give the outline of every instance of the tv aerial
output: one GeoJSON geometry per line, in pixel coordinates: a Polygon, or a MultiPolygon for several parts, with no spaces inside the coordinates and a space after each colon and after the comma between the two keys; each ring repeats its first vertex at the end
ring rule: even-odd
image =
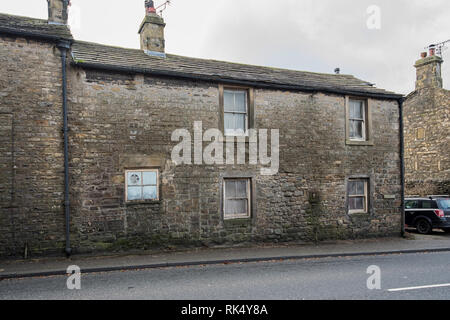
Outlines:
{"type": "Polygon", "coordinates": [[[170,0],[165,1],[163,4],[162,4],[155,8],[159,15],[162,16],[162,13],[166,10],[168,6],[170,6],[172,1],[170,0]]]}
{"type": "Polygon", "coordinates": [[[436,44],[432,44],[426,48],[424,49],[434,49],[437,55],[441,57],[442,57],[443,51],[447,50],[448,48],[446,45],[450,43],[450,39],[436,44]]]}

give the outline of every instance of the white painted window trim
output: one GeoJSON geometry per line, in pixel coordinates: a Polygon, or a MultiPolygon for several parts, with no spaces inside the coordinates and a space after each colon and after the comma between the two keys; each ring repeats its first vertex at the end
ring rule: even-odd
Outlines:
{"type": "Polygon", "coordinates": [[[248,90],[244,89],[230,88],[226,88],[226,87],[223,89],[224,97],[226,92],[241,92],[245,93],[245,102],[246,112],[229,112],[225,111],[225,98],[222,99],[224,99],[223,104],[223,113],[224,113],[223,117],[224,135],[226,137],[248,137],[249,135],[249,101],[248,103],[249,95],[248,90]],[[225,126],[225,114],[228,114],[245,114],[245,126],[244,133],[237,132],[233,132],[227,131],[226,127],[225,126]]]}
{"type": "Polygon", "coordinates": [[[251,217],[251,196],[252,198],[251,191],[251,179],[249,178],[224,178],[223,181],[223,214],[224,220],[245,219],[247,219],[251,217]],[[246,198],[227,198],[226,195],[226,182],[231,180],[238,181],[243,180],[241,181],[246,181],[246,186],[247,194],[246,198]],[[243,199],[247,200],[247,211],[249,211],[245,214],[238,214],[232,215],[226,214],[226,206],[227,200],[245,200],[243,199]]]}
{"type": "MultiPolygon", "coordinates": [[[[369,183],[368,179],[359,179],[355,178],[353,179],[349,179],[348,182],[349,184],[353,182],[364,182],[364,194],[352,195],[349,194],[351,193],[348,193],[348,210],[349,214],[354,214],[363,213],[365,214],[369,212],[368,209],[368,189],[369,183]],[[364,197],[364,209],[360,209],[352,210],[350,208],[350,199],[353,198],[362,198],[360,197],[364,197]]],[[[346,189],[349,190],[349,188],[346,189]]]]}
{"type": "Polygon", "coordinates": [[[365,100],[361,99],[357,99],[349,98],[348,100],[349,106],[348,104],[349,112],[349,116],[348,122],[350,126],[352,122],[353,121],[357,121],[361,122],[361,120],[363,125],[362,128],[362,138],[358,138],[354,137],[351,136],[351,131],[349,131],[349,137],[350,141],[356,141],[360,142],[363,141],[367,141],[367,111],[366,113],[367,107],[367,103],[365,100]],[[350,111],[350,102],[352,102],[353,101],[362,102],[362,120],[360,117],[359,119],[355,118],[351,118],[350,111]]]}
{"type": "MultiPolygon", "coordinates": [[[[128,203],[142,202],[155,201],[159,201],[160,197],[159,188],[160,188],[159,181],[159,170],[157,169],[134,169],[132,170],[125,170],[125,202],[128,203]],[[156,186],[157,195],[156,199],[143,199],[143,198],[139,200],[128,200],[128,173],[142,173],[142,177],[144,172],[155,172],[156,174],[156,185],[145,185],[141,184],[139,187],[143,188],[147,186],[156,186]]],[[[133,187],[137,187],[135,186],[130,186],[133,187]]]]}

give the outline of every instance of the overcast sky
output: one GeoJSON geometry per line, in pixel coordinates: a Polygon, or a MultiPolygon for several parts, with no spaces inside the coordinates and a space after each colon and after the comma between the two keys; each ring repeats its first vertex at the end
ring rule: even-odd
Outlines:
{"type": "MultiPolygon", "coordinates": [[[[180,55],[317,72],[332,73],[337,66],[343,72],[371,82],[384,89],[406,94],[414,89],[415,75],[414,63],[427,45],[450,39],[450,1],[445,0],[246,0],[172,0],[172,5],[163,13],[166,24],[166,52],[180,55]],[[381,11],[380,29],[368,29],[367,20],[373,16],[366,11],[372,5],[378,6],[381,11]]],[[[72,31],[76,39],[132,48],[139,48],[138,28],[144,16],[144,0],[72,0],[71,15],[72,31]]],[[[0,12],[47,19],[47,0],[0,0],[0,12]]],[[[449,60],[443,67],[444,88],[450,89],[450,48],[443,55],[444,60],[449,60]]],[[[162,4],[165,0],[155,0],[156,5],[162,4]]]]}

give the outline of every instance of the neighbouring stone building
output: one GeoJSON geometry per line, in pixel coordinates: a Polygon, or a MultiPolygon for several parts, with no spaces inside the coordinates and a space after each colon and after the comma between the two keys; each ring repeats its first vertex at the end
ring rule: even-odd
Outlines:
{"type": "Polygon", "coordinates": [[[405,146],[406,184],[406,195],[426,196],[431,195],[450,195],[450,91],[443,88],[443,81],[441,73],[442,58],[436,55],[433,45],[428,53],[422,53],[421,59],[416,62],[415,66],[417,73],[416,89],[406,97],[404,105],[405,146]]]}
{"type": "MultiPolygon", "coordinates": [[[[50,21],[0,14],[0,256],[22,255],[25,250],[32,255],[71,252],[123,249],[146,249],[156,246],[204,246],[240,244],[254,242],[310,241],[399,235],[401,230],[402,194],[399,105],[402,96],[379,89],[350,75],[311,73],[176,56],[164,53],[164,21],[155,13],[153,1],[146,1],[146,16],[140,28],[141,50],[120,48],[74,40],[67,25],[67,1],[49,0],[50,21]],[[245,140],[245,164],[178,164],[171,156],[177,143],[172,136],[175,130],[185,129],[197,137],[194,128],[201,120],[200,138],[206,148],[212,141],[201,132],[215,127],[230,137],[245,140]],[[279,129],[279,169],[275,175],[262,175],[261,170],[266,164],[249,162],[255,141],[242,134],[248,129],[279,129]],[[67,126],[63,111],[67,110],[67,126]]],[[[191,141],[194,157],[199,148],[191,141]]]]}

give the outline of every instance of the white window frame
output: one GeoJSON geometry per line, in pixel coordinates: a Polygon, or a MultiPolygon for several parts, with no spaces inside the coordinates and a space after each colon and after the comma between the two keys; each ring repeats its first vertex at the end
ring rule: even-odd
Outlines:
{"type": "Polygon", "coordinates": [[[367,141],[367,115],[366,111],[367,107],[367,103],[365,100],[361,99],[357,99],[349,98],[348,102],[349,104],[348,109],[349,107],[349,113],[348,117],[349,117],[348,121],[350,128],[351,126],[352,121],[356,121],[361,122],[361,120],[363,125],[362,128],[362,138],[352,137],[351,135],[351,131],[349,128],[349,137],[350,141],[367,141]],[[352,118],[351,115],[351,111],[350,104],[352,101],[355,102],[361,102],[362,104],[362,119],[360,118],[352,118]]]}
{"type": "Polygon", "coordinates": [[[224,178],[223,181],[223,214],[224,220],[243,219],[247,219],[251,217],[251,210],[252,212],[251,203],[251,179],[249,178],[224,178]],[[226,182],[228,181],[246,181],[247,198],[227,198],[226,191],[226,182]],[[245,200],[243,199],[247,200],[247,210],[248,212],[244,214],[235,214],[231,215],[226,213],[227,204],[227,200],[245,200]]]}
{"type": "Polygon", "coordinates": [[[249,131],[248,133],[249,125],[249,94],[248,90],[244,89],[234,88],[229,88],[225,87],[223,90],[223,120],[224,134],[225,136],[234,137],[240,137],[245,136],[245,137],[249,136],[249,131]],[[246,109],[245,116],[245,124],[244,133],[238,132],[234,130],[235,131],[231,133],[229,129],[227,133],[227,129],[225,126],[225,115],[228,114],[244,114],[244,112],[228,112],[224,110],[226,109],[225,102],[225,93],[228,92],[243,92],[245,95],[245,105],[246,109]]]}
{"type": "MultiPolygon", "coordinates": [[[[132,169],[128,170],[125,170],[125,200],[127,203],[140,202],[159,201],[160,197],[159,188],[160,188],[159,183],[159,170],[157,169],[132,169]],[[142,189],[147,186],[156,186],[156,199],[144,199],[144,198],[137,200],[128,200],[128,174],[131,173],[141,173],[143,177],[144,172],[155,172],[156,174],[156,185],[145,185],[143,184],[143,180],[142,178],[141,185],[138,186],[142,188],[142,189]]],[[[129,186],[132,187],[138,187],[136,186],[129,186]]]]}
{"type": "Polygon", "coordinates": [[[353,178],[348,180],[347,193],[348,205],[348,210],[349,214],[366,213],[368,213],[369,209],[368,208],[369,204],[368,197],[369,196],[368,191],[369,185],[369,181],[368,179],[360,178],[353,178]],[[363,182],[364,184],[364,194],[352,195],[350,195],[350,183],[352,183],[353,182],[363,182]],[[353,198],[362,198],[360,197],[364,197],[364,209],[360,209],[352,210],[350,208],[350,199],[353,198]]]}

